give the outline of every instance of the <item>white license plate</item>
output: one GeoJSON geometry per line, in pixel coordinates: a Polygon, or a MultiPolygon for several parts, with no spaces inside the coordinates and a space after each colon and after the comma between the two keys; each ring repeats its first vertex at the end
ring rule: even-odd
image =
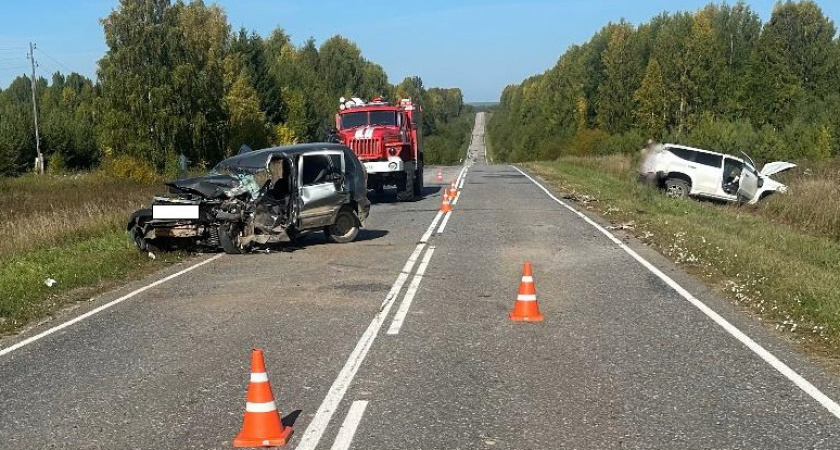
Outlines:
{"type": "Polygon", "coordinates": [[[153,219],[199,219],[199,205],[153,205],[153,219]]]}

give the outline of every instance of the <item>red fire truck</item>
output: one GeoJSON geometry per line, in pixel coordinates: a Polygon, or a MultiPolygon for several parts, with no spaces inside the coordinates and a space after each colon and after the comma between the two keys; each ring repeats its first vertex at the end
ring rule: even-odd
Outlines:
{"type": "Polygon", "coordinates": [[[344,99],[340,98],[340,110],[336,117],[336,126],[340,142],[352,149],[365,166],[368,173],[368,186],[380,193],[384,190],[385,186],[397,186],[397,201],[409,201],[422,194],[424,164],[423,159],[421,123],[422,108],[412,103],[411,99],[402,99],[396,106],[378,97],[367,103],[358,98],[344,99]]]}

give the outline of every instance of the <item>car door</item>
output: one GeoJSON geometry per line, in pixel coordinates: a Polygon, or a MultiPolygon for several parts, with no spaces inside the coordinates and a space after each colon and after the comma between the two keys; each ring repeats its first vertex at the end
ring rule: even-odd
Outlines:
{"type": "Polygon", "coordinates": [[[344,167],[345,163],[343,152],[326,150],[325,151],[311,152],[299,155],[298,163],[299,197],[301,205],[299,216],[299,229],[310,229],[330,225],[338,209],[349,202],[349,193],[347,187],[347,181],[344,175],[344,167]]]}
{"type": "Polygon", "coordinates": [[[694,172],[692,176],[693,185],[692,194],[701,195],[712,197],[718,197],[722,195],[720,188],[722,179],[722,155],[702,152],[694,152],[694,162],[693,166],[694,172]]]}
{"type": "Polygon", "coordinates": [[[749,164],[745,163],[740,177],[740,184],[737,193],[738,199],[739,201],[748,202],[752,200],[756,195],[759,188],[759,177],[756,170],[749,164]]]}

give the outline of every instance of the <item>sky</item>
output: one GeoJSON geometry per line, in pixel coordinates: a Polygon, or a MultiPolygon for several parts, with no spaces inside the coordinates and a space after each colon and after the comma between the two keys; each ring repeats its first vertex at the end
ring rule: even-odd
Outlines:
{"type": "MultiPolygon", "coordinates": [[[[513,0],[433,0],[400,2],[372,0],[352,1],[216,0],[224,10],[233,29],[245,28],[265,36],[278,27],[283,28],[297,46],[313,36],[318,44],[338,33],[356,42],[365,58],[382,65],[393,84],[408,76],[419,75],[426,87],[460,87],[467,102],[493,102],[498,100],[504,87],[551,68],[569,46],[584,43],[606,24],[624,19],[638,25],[665,11],[695,11],[708,4],[710,0],[569,0],[565,1],[513,0]]],[[[107,50],[100,21],[119,5],[119,0],[52,0],[26,1],[4,0],[0,26],[0,86],[5,87],[17,76],[31,72],[26,58],[29,42],[35,42],[39,76],[75,71],[94,79],[98,61],[107,50]]],[[[746,2],[765,22],[769,18],[776,0],[754,0],[746,2]]],[[[840,0],[816,0],[825,15],[837,23],[840,18],[840,0]]]]}

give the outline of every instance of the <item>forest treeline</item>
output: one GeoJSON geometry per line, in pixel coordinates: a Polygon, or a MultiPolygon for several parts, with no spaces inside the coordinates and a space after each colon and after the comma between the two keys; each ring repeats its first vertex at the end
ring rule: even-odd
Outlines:
{"type": "Polygon", "coordinates": [[[569,47],[552,69],[505,89],[488,129],[497,159],[514,161],[552,159],[565,155],[605,154],[638,150],[648,138],[737,153],[740,149],[759,159],[826,159],[837,155],[840,147],[840,44],[833,21],[826,17],[814,1],[778,2],[766,24],[745,3],[711,4],[695,12],[663,13],[638,26],[622,21],[606,25],[585,44],[569,47]]]}
{"type": "MultiPolygon", "coordinates": [[[[408,77],[393,86],[381,66],[364,58],[358,46],[342,36],[331,37],[318,46],[312,38],[297,46],[280,27],[266,37],[242,29],[233,31],[221,7],[200,1],[140,0],[121,0],[118,7],[102,20],[108,50],[99,63],[96,81],[77,74],[54,73],[50,80],[38,77],[36,84],[42,150],[52,171],[86,169],[121,158],[148,165],[152,170],[170,172],[181,153],[199,167],[206,167],[236,152],[244,144],[253,148],[323,139],[326,125],[334,117],[340,96],[411,98],[424,106],[423,128],[430,144],[427,161],[446,162],[458,157],[450,148],[463,142],[463,138],[451,136],[469,114],[460,89],[426,88],[419,77],[408,77]]],[[[32,170],[36,152],[30,79],[22,75],[0,92],[0,175],[16,175],[32,170]]]]}

